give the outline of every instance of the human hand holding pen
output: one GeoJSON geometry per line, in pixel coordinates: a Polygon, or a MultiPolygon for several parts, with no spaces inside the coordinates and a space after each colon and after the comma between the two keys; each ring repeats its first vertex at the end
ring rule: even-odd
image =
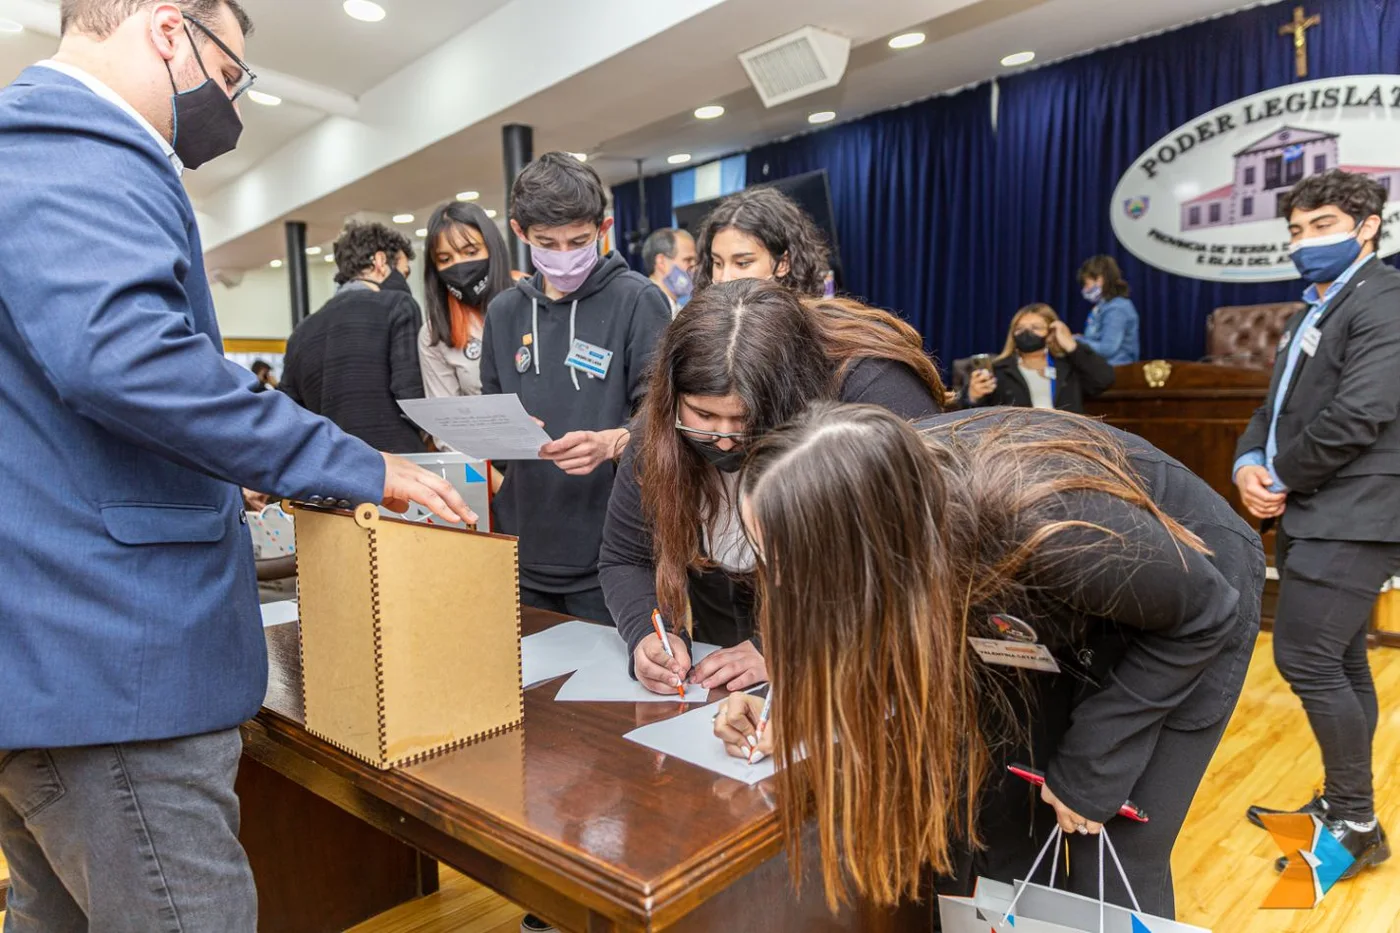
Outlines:
{"type": "Polygon", "coordinates": [[[741,758],[753,765],[774,753],[773,729],[761,727],[766,700],[748,694],[738,693],[729,695],[721,705],[714,723],[714,734],[724,743],[726,751],[731,757],[741,758]]]}
{"type": "Polygon", "coordinates": [[[672,654],[666,652],[658,635],[653,632],[640,642],[634,652],[634,670],[638,681],[651,692],[664,695],[675,693],[678,688],[683,691],[683,683],[690,671],[691,663],[688,648],[682,638],[667,634],[672,654]]]}

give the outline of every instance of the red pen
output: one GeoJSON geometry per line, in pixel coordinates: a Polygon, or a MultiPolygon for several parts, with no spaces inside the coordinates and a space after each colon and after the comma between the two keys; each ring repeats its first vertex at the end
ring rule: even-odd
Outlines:
{"type": "MultiPolygon", "coordinates": [[[[652,624],[666,655],[674,661],[675,656],[666,633],[664,623],[658,609],[652,612],[652,624]]],[[[678,684],[676,688],[681,700],[685,701],[685,689],[683,684],[678,684]]]]}
{"type": "MultiPolygon", "coordinates": [[[[1043,773],[1020,764],[1014,764],[1007,767],[1010,773],[1036,786],[1044,786],[1045,780],[1043,773]]],[[[1127,800],[1118,810],[1119,815],[1141,823],[1149,823],[1149,817],[1141,808],[1127,800]]]]}

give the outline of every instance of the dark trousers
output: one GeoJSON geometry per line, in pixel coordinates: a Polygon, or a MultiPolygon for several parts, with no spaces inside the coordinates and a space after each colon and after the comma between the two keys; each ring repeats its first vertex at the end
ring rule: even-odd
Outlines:
{"type": "Polygon", "coordinates": [[[1274,651],[1277,668],[1301,701],[1321,749],[1326,776],[1325,795],[1332,815],[1356,821],[1370,821],[1376,817],[1372,779],[1372,741],[1378,722],[1378,703],[1367,654],[1366,635],[1380,587],[1400,564],[1400,544],[1289,539],[1280,530],[1276,563],[1281,577],[1274,631],[1274,651]]]}
{"type": "Polygon", "coordinates": [[[613,621],[604,599],[603,590],[599,586],[573,593],[550,593],[532,589],[522,585],[519,591],[522,605],[571,617],[577,619],[611,625],[613,621]]]}

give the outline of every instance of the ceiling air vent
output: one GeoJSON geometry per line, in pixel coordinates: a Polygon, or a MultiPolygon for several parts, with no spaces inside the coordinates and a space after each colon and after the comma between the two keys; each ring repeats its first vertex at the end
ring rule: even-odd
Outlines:
{"type": "Polygon", "coordinates": [[[851,43],[849,39],[809,26],[741,53],[739,59],[766,107],[770,108],[838,84],[846,71],[851,43]]]}

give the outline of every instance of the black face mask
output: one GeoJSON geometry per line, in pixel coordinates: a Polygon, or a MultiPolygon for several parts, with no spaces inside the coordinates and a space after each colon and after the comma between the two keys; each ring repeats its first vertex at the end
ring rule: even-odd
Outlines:
{"type": "Polygon", "coordinates": [[[488,287],[489,259],[460,262],[438,271],[439,276],[452,296],[461,302],[473,307],[479,307],[483,296],[488,287]]]}
{"type": "MultiPolygon", "coordinates": [[[[195,170],[210,161],[235,149],[243,130],[243,125],[233,103],[219,85],[210,78],[196,47],[195,58],[205,76],[205,82],[185,92],[177,89],[169,63],[165,62],[172,86],[172,147],[185,168],[195,170]]],[[[194,47],[194,38],[186,25],[186,32],[194,47]]]]}
{"type": "Polygon", "coordinates": [[[407,280],[403,274],[396,269],[391,269],[390,273],[380,284],[381,289],[393,290],[411,294],[411,289],[407,280]]]}
{"type": "Polygon", "coordinates": [[[1045,348],[1047,344],[1047,338],[1031,331],[1017,331],[1014,336],[1014,343],[1017,349],[1024,353],[1036,352],[1045,348]]]}
{"type": "Polygon", "coordinates": [[[696,452],[709,464],[724,473],[735,473],[739,471],[743,464],[746,453],[744,449],[737,447],[727,451],[721,450],[712,443],[704,443],[686,435],[685,439],[696,452]]]}

